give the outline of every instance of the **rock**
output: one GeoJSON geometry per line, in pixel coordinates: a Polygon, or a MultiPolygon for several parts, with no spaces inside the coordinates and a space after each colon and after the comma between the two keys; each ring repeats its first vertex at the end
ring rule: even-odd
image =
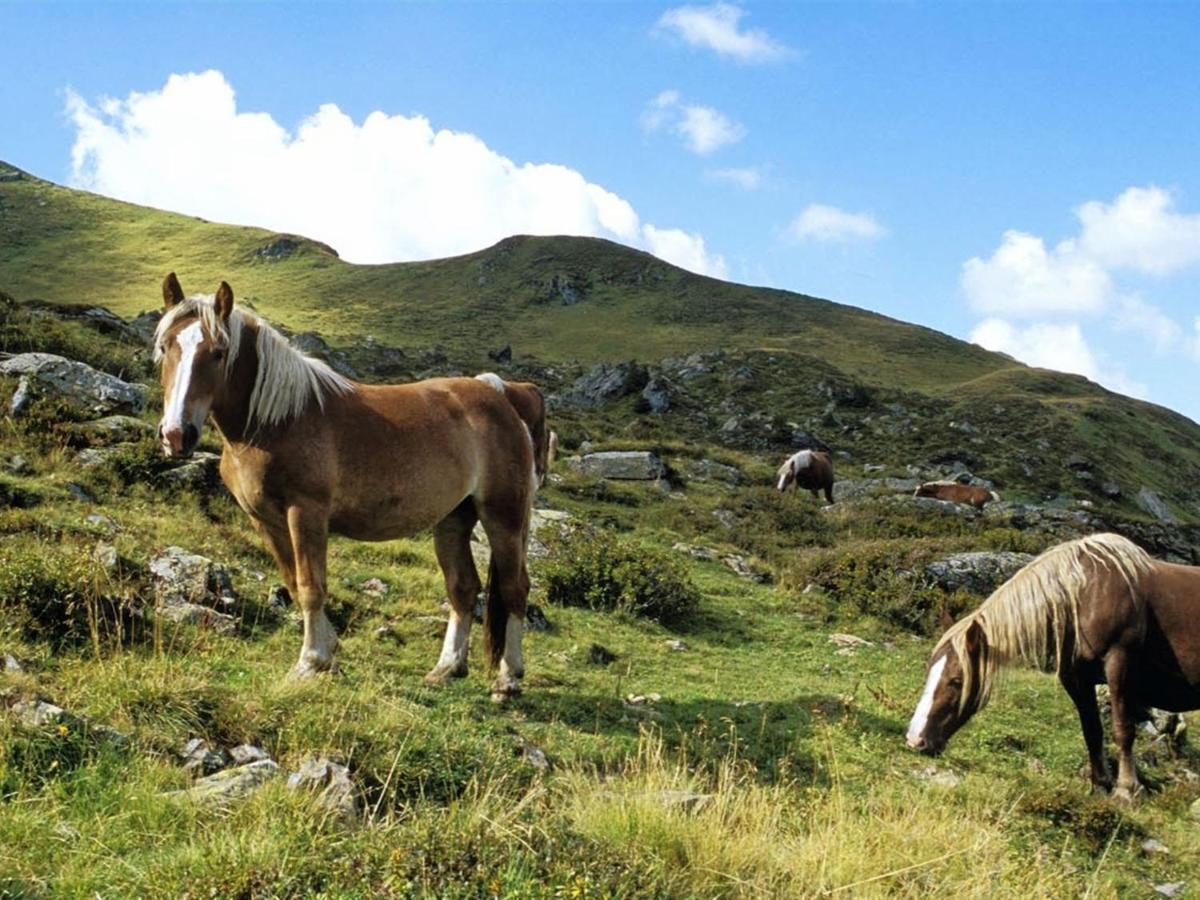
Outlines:
{"type": "Polygon", "coordinates": [[[742,472],[733,466],[722,464],[706,458],[690,463],[686,471],[687,475],[690,479],[705,481],[719,481],[733,485],[741,484],[742,478],[742,472]]]}
{"type": "Polygon", "coordinates": [[[956,554],[925,564],[924,573],[931,582],[946,591],[964,590],[981,595],[988,595],[1035,558],[1029,554],[1004,551],[992,552],[982,551],[956,554]]]}
{"type": "Polygon", "coordinates": [[[547,771],[550,767],[550,762],[544,751],[528,740],[523,738],[518,738],[516,744],[518,753],[523,762],[540,771],[547,771]]]}
{"type": "Polygon", "coordinates": [[[70,725],[78,721],[75,717],[62,708],[52,703],[34,698],[17,699],[9,708],[23,726],[36,728],[59,723],[70,725]]]}
{"type": "Polygon", "coordinates": [[[1102,493],[1111,499],[1115,499],[1120,497],[1122,492],[1120,485],[1113,482],[1104,482],[1100,488],[1102,493]]]}
{"type": "Polygon", "coordinates": [[[1174,898],[1181,895],[1187,883],[1184,880],[1179,882],[1174,882],[1162,883],[1154,885],[1155,892],[1168,898],[1174,898]]]}
{"type": "Polygon", "coordinates": [[[33,398],[31,385],[29,379],[23,376],[19,380],[18,385],[9,402],[9,414],[14,419],[22,416],[27,409],[33,398]]]}
{"type": "Polygon", "coordinates": [[[155,434],[154,426],[140,419],[125,415],[113,415],[98,419],[80,426],[80,431],[91,440],[98,440],[106,444],[112,444],[138,441],[144,438],[151,437],[155,434]]]}
{"type": "Polygon", "coordinates": [[[204,776],[211,775],[227,767],[230,761],[228,756],[220,749],[214,750],[203,738],[193,738],[186,743],[179,754],[185,770],[197,775],[204,776]]]}
{"type": "Polygon", "coordinates": [[[914,478],[877,478],[875,479],[836,479],[832,490],[835,502],[862,499],[874,496],[884,496],[896,494],[911,495],[921,482],[914,478]]]}
{"type": "Polygon", "coordinates": [[[671,398],[673,386],[659,375],[653,375],[642,390],[641,395],[651,413],[662,413],[668,411],[671,407],[671,398]]]}
{"type": "Polygon", "coordinates": [[[375,597],[383,597],[389,592],[389,585],[385,582],[377,577],[373,577],[362,582],[359,587],[362,592],[375,597]]]}
{"type": "Polygon", "coordinates": [[[945,516],[964,516],[972,514],[976,511],[972,507],[930,497],[914,497],[909,501],[916,507],[945,516]]]}
{"type": "Polygon", "coordinates": [[[606,648],[599,644],[593,643],[589,648],[587,660],[589,664],[601,666],[607,666],[617,659],[617,655],[606,648]]]}
{"type": "Polygon", "coordinates": [[[106,572],[115,572],[119,565],[119,556],[115,547],[107,542],[102,541],[97,543],[93,551],[93,560],[106,572]]]}
{"type": "Polygon", "coordinates": [[[648,383],[645,369],[634,363],[621,363],[617,364],[601,363],[579,378],[561,399],[564,402],[580,406],[593,407],[616,401],[636,392],[648,383]]]}
{"type": "Polygon", "coordinates": [[[767,583],[772,579],[769,574],[758,570],[753,567],[747,557],[737,554],[728,554],[720,557],[720,561],[727,567],[740,577],[751,579],[760,583],[767,583]]]}
{"type": "Polygon", "coordinates": [[[198,803],[220,805],[245,797],[257,790],[278,774],[279,767],[272,759],[253,762],[245,765],[228,768],[198,780],[188,789],[169,792],[163,796],[190,799],[198,803]]]}
{"type": "Polygon", "coordinates": [[[319,792],[318,805],[330,814],[345,821],[353,820],[359,815],[359,793],[346,766],[325,758],[310,758],[304,762],[298,770],[288,777],[287,784],[289,789],[319,792]]]}
{"type": "Polygon", "coordinates": [[[83,363],[46,353],[24,353],[0,362],[0,374],[12,377],[25,376],[36,382],[42,390],[51,392],[94,413],[105,414],[120,413],[139,414],[145,407],[149,392],[144,385],[126,382],[114,376],[98,371],[83,363]]]}
{"type": "Polygon", "coordinates": [[[147,344],[153,340],[158,324],[162,316],[162,309],[156,309],[142,312],[129,321],[128,326],[147,344]]]}
{"type": "Polygon", "coordinates": [[[1169,854],[1170,850],[1161,842],[1153,838],[1148,838],[1141,843],[1141,850],[1146,853],[1169,854]]]}
{"type": "Polygon", "coordinates": [[[287,614],[292,608],[292,599],[288,590],[284,585],[275,585],[268,591],[267,604],[270,609],[278,615],[282,616],[287,614]]]}
{"type": "Polygon", "coordinates": [[[719,554],[715,549],[697,545],[693,545],[682,542],[677,542],[672,545],[672,550],[683,553],[695,559],[705,561],[713,561],[717,560],[719,554]]]}
{"type": "Polygon", "coordinates": [[[162,481],[175,487],[194,490],[205,490],[216,483],[220,459],[220,455],[198,450],[191,458],[164,472],[159,476],[162,481]]]}
{"type": "Polygon", "coordinates": [[[84,518],[85,523],[94,527],[107,534],[111,535],[120,530],[116,522],[109,517],[98,513],[92,513],[84,518]]]}
{"type": "Polygon", "coordinates": [[[7,458],[4,464],[4,469],[12,474],[20,476],[30,474],[32,469],[27,460],[22,456],[17,453],[7,458]]]}
{"type": "Polygon", "coordinates": [[[229,634],[236,631],[237,623],[233,617],[215,610],[213,606],[234,604],[236,600],[228,571],[223,567],[206,558],[172,546],[150,560],[149,567],[154,585],[157,614],[171,621],[209,627],[221,633],[229,634]]]}
{"type": "Polygon", "coordinates": [[[713,511],[712,514],[722,526],[728,530],[733,530],[737,524],[737,518],[735,513],[730,510],[721,508],[713,511]]]}
{"type": "Polygon", "coordinates": [[[685,652],[689,650],[689,646],[684,641],[675,639],[665,641],[665,643],[668,649],[672,652],[685,652]]]}
{"type": "Polygon", "coordinates": [[[915,774],[917,778],[936,786],[947,788],[957,787],[962,779],[950,769],[939,770],[936,766],[931,765],[915,774]]]}
{"type": "MultiPolygon", "coordinates": [[[[565,511],[546,508],[534,508],[531,515],[528,554],[531,558],[539,559],[544,558],[550,553],[545,541],[548,536],[553,534],[563,538],[573,527],[573,517],[565,511]]],[[[481,527],[478,531],[483,534],[481,527]]]]}
{"type": "Polygon", "coordinates": [[[863,471],[866,474],[878,473],[884,471],[886,467],[884,465],[876,464],[864,464],[863,471]]]}
{"type": "Polygon", "coordinates": [[[105,448],[85,448],[78,453],[75,458],[75,463],[82,468],[98,468],[106,464],[117,452],[116,448],[107,447],[105,448]]]}
{"type": "Polygon", "coordinates": [[[255,745],[249,744],[242,744],[232,748],[229,752],[229,756],[235,765],[245,765],[254,762],[271,759],[269,754],[263,749],[255,745]]]}
{"type": "Polygon", "coordinates": [[[1148,488],[1142,487],[1134,499],[1139,508],[1153,516],[1160,521],[1171,524],[1177,524],[1178,521],[1167,504],[1154,492],[1148,488]]]}
{"type": "Polygon", "coordinates": [[[83,486],[75,482],[66,482],[65,488],[69,495],[77,501],[91,504],[95,502],[94,499],[83,486]]]}
{"type": "Polygon", "coordinates": [[[3,664],[1,668],[4,672],[11,673],[18,673],[24,671],[24,668],[18,659],[11,654],[6,653],[3,657],[3,664]]]}
{"type": "Polygon", "coordinates": [[[254,256],[268,262],[277,262],[294,254],[301,246],[299,240],[286,236],[280,236],[254,251],[254,256]]]}
{"type": "Polygon", "coordinates": [[[875,643],[852,634],[842,633],[833,633],[828,636],[828,641],[843,649],[854,649],[874,646],[875,643]]]}
{"type": "Polygon", "coordinates": [[[656,480],[664,476],[666,472],[663,462],[655,453],[648,451],[604,451],[587,454],[578,458],[575,466],[579,472],[586,475],[617,480],[656,480]]]}
{"type": "Polygon", "coordinates": [[[532,631],[543,632],[550,631],[553,627],[540,606],[532,603],[527,603],[525,622],[526,628],[532,631]]]}
{"type": "Polygon", "coordinates": [[[659,804],[668,809],[677,809],[685,813],[692,814],[698,812],[713,801],[713,795],[686,790],[663,790],[654,795],[659,804]]]}
{"type": "Polygon", "coordinates": [[[488,351],[488,357],[493,361],[505,365],[512,362],[513,353],[511,345],[506,345],[502,348],[495,351],[488,351]]]}
{"type": "Polygon", "coordinates": [[[21,181],[24,177],[24,173],[18,170],[5,167],[7,168],[0,168],[0,183],[7,183],[21,181]]]}

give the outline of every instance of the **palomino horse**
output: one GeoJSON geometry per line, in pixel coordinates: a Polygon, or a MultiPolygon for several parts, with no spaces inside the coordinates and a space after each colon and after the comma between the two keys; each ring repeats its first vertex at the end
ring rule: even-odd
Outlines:
{"type": "Polygon", "coordinates": [[[291,347],[277,331],[253,313],[234,308],[233,291],[223,281],[214,298],[185,298],[173,272],[163,282],[166,311],[156,330],[155,357],[161,364],[165,411],[158,433],[167,456],[190,456],[209,414],[224,440],[220,476],[266,543],[303,615],[305,637],[293,675],[305,676],[335,668],[336,633],[325,615],[327,539],[331,533],[369,541],[395,539],[432,527],[437,558],[444,574],[451,613],[440,658],[425,680],[432,684],[465,675],[473,608],[481,586],[470,549],[470,535],[477,521],[483,523],[491,549],[484,636],[491,664],[500,668],[490,690],[498,702],[519,693],[523,669],[521,642],[529,584],[526,549],[533,496],[548,463],[548,435],[541,395],[533,385],[511,385],[494,376],[432,379],[407,385],[379,386],[354,383],[291,347]]]}
{"type": "Polygon", "coordinates": [[[822,451],[805,449],[800,451],[784,461],[777,472],[776,485],[778,491],[783,494],[790,485],[795,485],[796,489],[807,489],[811,491],[814,498],[818,498],[818,492],[823,491],[828,503],[834,503],[832,489],[834,481],[833,465],[829,454],[822,451]]]}
{"type": "Polygon", "coordinates": [[[1200,568],[1156,561],[1126,538],[1113,534],[1097,534],[1049,548],[995,591],[979,608],[946,631],[932,653],[924,689],[907,731],[908,746],[927,753],[939,753],[950,737],[986,704],[1002,665],[1022,661],[1055,671],[1077,709],[1090,761],[1092,784],[1107,792],[1113,784],[1103,746],[1103,732],[1095,694],[1096,684],[1108,684],[1118,762],[1115,796],[1129,800],[1140,790],[1132,753],[1138,712],[1148,706],[1179,712],[1200,708],[1200,568]]]}
{"type": "Polygon", "coordinates": [[[1000,502],[1000,494],[978,485],[963,484],[956,481],[934,481],[921,484],[914,490],[913,497],[929,497],[959,503],[969,504],[981,510],[989,502],[1000,502]]]}

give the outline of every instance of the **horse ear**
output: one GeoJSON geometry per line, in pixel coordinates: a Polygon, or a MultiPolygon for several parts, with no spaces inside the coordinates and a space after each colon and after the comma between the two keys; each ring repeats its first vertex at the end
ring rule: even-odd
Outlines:
{"type": "Polygon", "coordinates": [[[969,653],[975,655],[984,642],[985,638],[982,628],[976,620],[970,624],[965,633],[966,646],[969,653]]]}
{"type": "Polygon", "coordinates": [[[215,307],[216,311],[222,320],[227,320],[234,306],[234,298],[232,290],[227,282],[222,281],[215,296],[215,307]]]}
{"type": "Polygon", "coordinates": [[[939,609],[939,623],[943,630],[949,629],[955,622],[954,617],[943,601],[939,609]]]}
{"type": "Polygon", "coordinates": [[[174,272],[170,272],[165,278],[162,286],[164,305],[168,309],[176,305],[184,300],[184,295],[180,284],[174,272]]]}

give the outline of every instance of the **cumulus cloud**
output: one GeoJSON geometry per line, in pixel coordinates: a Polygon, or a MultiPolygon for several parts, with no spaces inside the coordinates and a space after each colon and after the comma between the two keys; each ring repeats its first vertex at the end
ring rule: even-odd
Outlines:
{"type": "Polygon", "coordinates": [[[763,185],[763,174],[759,169],[752,167],[744,168],[732,168],[712,170],[706,173],[709,179],[730,184],[747,191],[756,191],[763,185]]]}
{"type": "Polygon", "coordinates": [[[1098,201],[1087,202],[1075,210],[1082,227],[1079,242],[1081,249],[1100,264],[1110,268],[1126,268],[1153,275],[1166,275],[1200,262],[1200,214],[1180,214],[1174,210],[1174,197],[1166,190],[1154,186],[1128,188],[1109,204],[1098,201]]]}
{"type": "Polygon", "coordinates": [[[851,213],[830,205],[811,204],[792,220],[785,231],[786,236],[797,241],[839,242],[873,240],[883,237],[888,231],[869,213],[851,213]]]}
{"type": "Polygon", "coordinates": [[[1112,321],[1114,328],[1120,331],[1137,333],[1151,340],[1157,353],[1165,353],[1177,347],[1184,337],[1183,330],[1177,322],[1164,313],[1161,309],[1146,301],[1137,295],[1128,295],[1117,298],[1112,321]]]}
{"type": "Polygon", "coordinates": [[[962,286],[971,304],[980,312],[1021,317],[1043,315],[1049,313],[1094,313],[1104,309],[1112,291],[1111,279],[1103,268],[1079,250],[1074,241],[1064,241],[1049,251],[1040,237],[1010,229],[1005,233],[1000,247],[986,260],[975,256],[963,265],[962,286]]]}
{"type": "Polygon", "coordinates": [[[1120,367],[1105,364],[1090,347],[1078,323],[1057,323],[1035,322],[1023,327],[1018,327],[1002,319],[988,318],[978,324],[971,334],[970,340],[986,349],[1004,353],[1029,365],[1082,375],[1120,393],[1141,398],[1148,396],[1145,385],[1132,381],[1120,367]]]}
{"type": "Polygon", "coordinates": [[[515,162],[494,151],[474,134],[434,129],[426,117],[371,113],[359,124],[333,104],[325,104],[290,133],[268,114],[238,111],[234,89],[218,71],[170,76],[163,89],[90,104],[75,93],[68,96],[68,112],[77,132],[71,159],[74,185],[118,198],[213,219],[304,234],[333,245],[349,261],[373,263],[437,257],[475,251],[513,233],[600,236],[643,248],[670,262],[703,274],[726,277],[724,258],[708,251],[700,235],[643,223],[629,202],[564,165],[515,162]]]}
{"type": "Polygon", "coordinates": [[[739,142],[745,137],[746,131],[744,127],[717,110],[710,107],[684,103],[679,92],[674,90],[666,90],[657,95],[648,105],[641,119],[644,128],[649,131],[667,130],[679,136],[690,151],[698,155],[706,156],[725,146],[739,142]]]}
{"type": "Polygon", "coordinates": [[[773,38],[763,29],[742,27],[741,21],[746,11],[731,3],[718,2],[707,6],[681,6],[670,9],[661,16],[656,25],[655,31],[673,36],[694,47],[712,50],[720,56],[744,63],[766,63],[779,61],[792,55],[792,51],[785,45],[773,38]]]}

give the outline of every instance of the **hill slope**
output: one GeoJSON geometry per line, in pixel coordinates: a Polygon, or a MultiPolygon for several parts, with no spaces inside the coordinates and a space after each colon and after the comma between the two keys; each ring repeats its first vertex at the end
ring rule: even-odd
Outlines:
{"type": "MultiPolygon", "coordinates": [[[[212,291],[221,278],[230,281],[239,297],[292,331],[315,331],[352,351],[379,343],[418,352],[437,346],[462,368],[494,367],[486,352],[511,344],[517,362],[594,364],[634,359],[654,365],[665,359],[713,349],[733,353],[752,375],[737,382],[738,366],[704,384],[716,397],[684,392],[674,414],[641,427],[639,435],[709,435],[734,419],[753,424],[755,416],[783,424],[756,437],[734,429],[727,443],[779,453],[802,431],[814,433],[855,460],[898,467],[942,461],[986,477],[1003,490],[1046,500],[1061,492],[1142,516],[1138,493],[1155,492],[1181,522],[1200,520],[1200,428],[1179,414],[1108,392],[1085,379],[1030,368],[940,333],[844,305],[779,290],[743,286],[694,275],[641,252],[596,238],[513,237],[473,254],[448,259],[375,266],[346,264],[331,247],[300,237],[214,223],[119,202],[52,184],[9,168],[18,178],[0,181],[0,288],[19,298],[106,306],[125,316],[158,306],[158,286],[165,271],[176,270],[189,291],[212,291]]],[[[545,381],[545,369],[527,372],[545,381]]]]}

